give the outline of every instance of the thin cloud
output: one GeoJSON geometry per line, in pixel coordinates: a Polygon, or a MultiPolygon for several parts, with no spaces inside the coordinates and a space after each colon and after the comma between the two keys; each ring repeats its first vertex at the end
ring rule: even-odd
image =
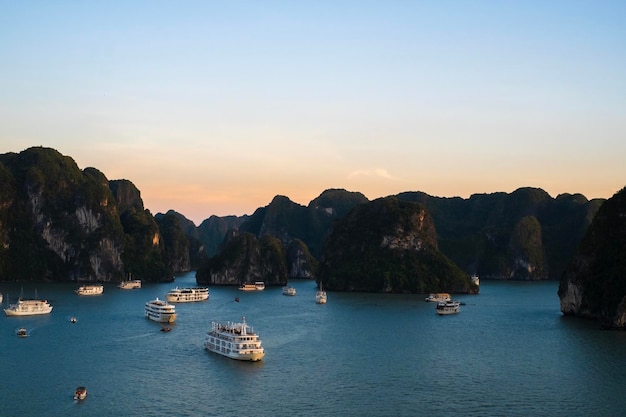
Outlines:
{"type": "Polygon", "coordinates": [[[379,169],[367,170],[360,170],[354,171],[348,175],[349,179],[360,177],[377,177],[391,180],[396,181],[400,180],[400,179],[390,174],[386,169],[378,168],[379,169]]]}

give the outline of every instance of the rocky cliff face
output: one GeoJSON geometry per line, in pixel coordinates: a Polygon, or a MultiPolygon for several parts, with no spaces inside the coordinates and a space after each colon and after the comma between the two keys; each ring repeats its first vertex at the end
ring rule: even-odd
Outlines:
{"type": "Polygon", "coordinates": [[[307,246],[303,242],[298,239],[291,242],[287,248],[286,253],[287,272],[289,278],[306,279],[312,279],[315,277],[315,273],[317,269],[317,262],[310,253],[307,246]]]}
{"type": "Polygon", "coordinates": [[[263,281],[267,286],[278,285],[284,285],[287,281],[287,272],[285,262],[285,255],[283,247],[279,240],[267,234],[260,239],[250,233],[238,233],[232,230],[220,253],[210,259],[199,268],[196,274],[196,280],[199,285],[240,285],[246,283],[253,283],[257,281],[263,281]]]}
{"type": "Polygon", "coordinates": [[[521,188],[511,193],[474,194],[468,199],[435,197],[419,192],[408,192],[397,195],[402,200],[421,203],[433,217],[437,229],[439,246],[442,252],[468,273],[478,273],[482,279],[538,280],[557,279],[562,273],[603,200],[588,200],[580,194],[562,194],[553,199],[545,191],[535,188],[521,188]]]}
{"type": "Polygon", "coordinates": [[[179,217],[172,213],[160,216],[154,216],[163,240],[164,256],[165,261],[169,270],[176,272],[182,272],[191,270],[190,247],[190,241],[184,234],[180,222],[179,217]]]}
{"type": "Polygon", "coordinates": [[[81,171],[72,159],[50,148],[34,147],[17,154],[11,153],[0,155],[0,280],[42,280],[119,281],[129,273],[146,281],[172,280],[172,274],[166,265],[164,253],[165,249],[158,227],[149,212],[144,210],[139,191],[128,181],[110,181],[96,168],[87,168],[81,171]]]}
{"type": "Polygon", "coordinates": [[[317,258],[321,255],[324,242],[335,220],[344,216],[353,206],[369,201],[362,194],[339,189],[325,190],[319,197],[310,202],[306,207],[293,202],[284,196],[276,196],[268,206],[257,209],[253,214],[241,224],[239,231],[253,233],[258,237],[268,234],[279,238],[286,248],[294,239],[298,239],[305,244],[312,255],[317,258]]]}
{"type": "Polygon", "coordinates": [[[605,327],[620,329],[626,329],[626,187],[604,203],[600,208],[582,241],[575,256],[562,276],[559,287],[560,308],[563,314],[600,320],[605,327]]]}
{"type": "Polygon", "coordinates": [[[88,280],[111,281],[123,276],[123,264],[121,258],[123,250],[123,236],[112,195],[104,175],[91,167],[81,172],[71,158],[65,157],[53,150],[44,148],[31,148],[19,154],[5,154],[0,157],[0,161],[12,177],[10,183],[13,193],[2,209],[3,214],[0,218],[6,218],[12,232],[5,234],[4,255],[5,262],[0,273],[2,279],[51,280],[88,280]]]}
{"type": "Polygon", "coordinates": [[[477,292],[478,288],[472,284],[467,276],[438,250],[436,231],[431,217],[421,204],[400,201],[393,196],[357,206],[335,225],[326,243],[324,252],[319,268],[318,279],[327,290],[407,293],[421,293],[445,291],[455,293],[466,293],[477,292]]]}

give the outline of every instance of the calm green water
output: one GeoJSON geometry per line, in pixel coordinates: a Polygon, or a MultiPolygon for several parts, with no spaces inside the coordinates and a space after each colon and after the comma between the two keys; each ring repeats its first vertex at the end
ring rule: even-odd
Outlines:
{"type": "MultiPolygon", "coordinates": [[[[41,317],[0,317],[0,416],[444,416],[457,415],[484,416],[620,416],[626,408],[626,333],[599,330],[595,323],[562,317],[559,308],[556,282],[533,283],[481,282],[481,295],[457,297],[466,303],[458,315],[437,317],[432,303],[423,302],[424,296],[329,293],[328,305],[314,303],[315,285],[312,281],[292,281],[298,292],[295,297],[282,296],[280,288],[269,288],[262,292],[241,292],[233,288],[212,287],[208,302],[177,305],[178,319],[170,333],[159,332],[160,325],[144,318],[144,302],[164,295],[171,287],[196,285],[193,273],[178,277],[175,283],[146,285],[142,289],[123,291],[110,284],[100,297],[79,297],[73,293],[73,284],[24,284],[24,297],[38,295],[54,304],[52,315],[41,317]],[[240,321],[242,314],[260,334],[267,352],[261,363],[240,363],[205,351],[201,346],[211,321],[240,321]],[[87,400],[76,404],[71,397],[76,385],[87,385],[89,393],[87,400]],[[31,336],[22,340],[15,336],[16,328],[27,327],[31,336]],[[76,325],[69,322],[71,315],[78,318],[76,325]]],[[[0,291],[14,302],[23,285],[2,283],[0,291]]]]}

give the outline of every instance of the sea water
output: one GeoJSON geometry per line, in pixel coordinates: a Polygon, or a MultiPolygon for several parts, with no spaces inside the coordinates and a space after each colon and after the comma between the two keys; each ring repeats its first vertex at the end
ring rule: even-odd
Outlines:
{"type": "Polygon", "coordinates": [[[465,303],[458,315],[436,316],[434,303],[424,302],[424,295],[402,295],[329,292],[327,305],[315,304],[315,282],[307,280],[289,282],[298,291],[295,296],[282,295],[281,287],[268,287],[264,291],[244,292],[228,287],[210,287],[209,301],[177,304],[178,317],[170,332],[160,332],[162,325],[144,318],[144,303],[157,297],[164,299],[169,288],[195,286],[194,272],[178,276],[175,283],[144,284],[142,289],[122,290],[110,283],[99,297],[76,296],[74,284],[28,283],[0,283],[5,307],[20,296],[33,297],[35,292],[55,306],[50,316],[0,317],[0,416],[442,416],[619,416],[626,410],[626,332],[602,331],[595,322],[565,317],[560,313],[556,282],[497,282],[482,280],[480,294],[453,297],[465,303]],[[261,363],[238,362],[203,350],[203,340],[213,321],[241,321],[242,316],[260,335],[267,354],[261,363]],[[88,398],[76,403],[72,391],[81,384],[88,388],[88,398]],[[20,326],[28,329],[29,337],[21,339],[14,334],[20,326]]]}

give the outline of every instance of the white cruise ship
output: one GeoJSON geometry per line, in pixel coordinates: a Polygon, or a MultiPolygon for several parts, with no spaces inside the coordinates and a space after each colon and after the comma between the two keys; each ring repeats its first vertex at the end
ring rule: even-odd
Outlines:
{"type": "Polygon", "coordinates": [[[460,301],[449,300],[451,301],[442,301],[438,302],[436,306],[436,310],[435,310],[438,315],[445,315],[456,314],[460,312],[460,301]]]}
{"type": "Polygon", "coordinates": [[[296,295],[296,290],[294,287],[290,286],[287,285],[282,288],[282,293],[283,295],[294,296],[296,295]]]}
{"type": "Polygon", "coordinates": [[[123,289],[140,289],[142,285],[142,284],[141,280],[122,280],[118,286],[118,288],[123,289]]]}
{"type": "Polygon", "coordinates": [[[246,291],[261,291],[265,289],[265,285],[263,281],[258,281],[253,284],[249,283],[247,284],[245,283],[240,285],[239,290],[246,291]]]}
{"type": "Polygon", "coordinates": [[[47,300],[23,300],[20,298],[16,304],[12,304],[6,309],[4,309],[6,316],[18,316],[41,315],[47,314],[51,313],[53,307],[49,304],[47,300]]]}
{"type": "Polygon", "coordinates": [[[425,299],[426,302],[433,302],[450,301],[451,299],[450,294],[448,293],[432,293],[427,297],[425,299]]]}
{"type": "Polygon", "coordinates": [[[103,285],[89,285],[81,286],[77,289],[75,291],[76,294],[83,296],[88,296],[99,295],[103,294],[103,289],[104,289],[103,285]]]}
{"type": "Polygon", "coordinates": [[[146,303],[145,308],[145,316],[150,319],[154,321],[165,323],[173,323],[176,319],[177,315],[175,311],[175,306],[166,302],[167,301],[157,299],[150,301],[146,303]]]}
{"type": "Polygon", "coordinates": [[[204,345],[205,349],[233,359],[245,361],[260,361],[265,355],[264,349],[261,345],[261,341],[258,334],[247,324],[244,316],[241,323],[231,323],[221,324],[213,321],[211,330],[207,333],[204,345]]]}
{"type": "Polygon", "coordinates": [[[176,287],[168,292],[166,295],[166,300],[169,302],[192,302],[208,300],[209,296],[209,289],[205,287],[181,288],[176,287]]]}

